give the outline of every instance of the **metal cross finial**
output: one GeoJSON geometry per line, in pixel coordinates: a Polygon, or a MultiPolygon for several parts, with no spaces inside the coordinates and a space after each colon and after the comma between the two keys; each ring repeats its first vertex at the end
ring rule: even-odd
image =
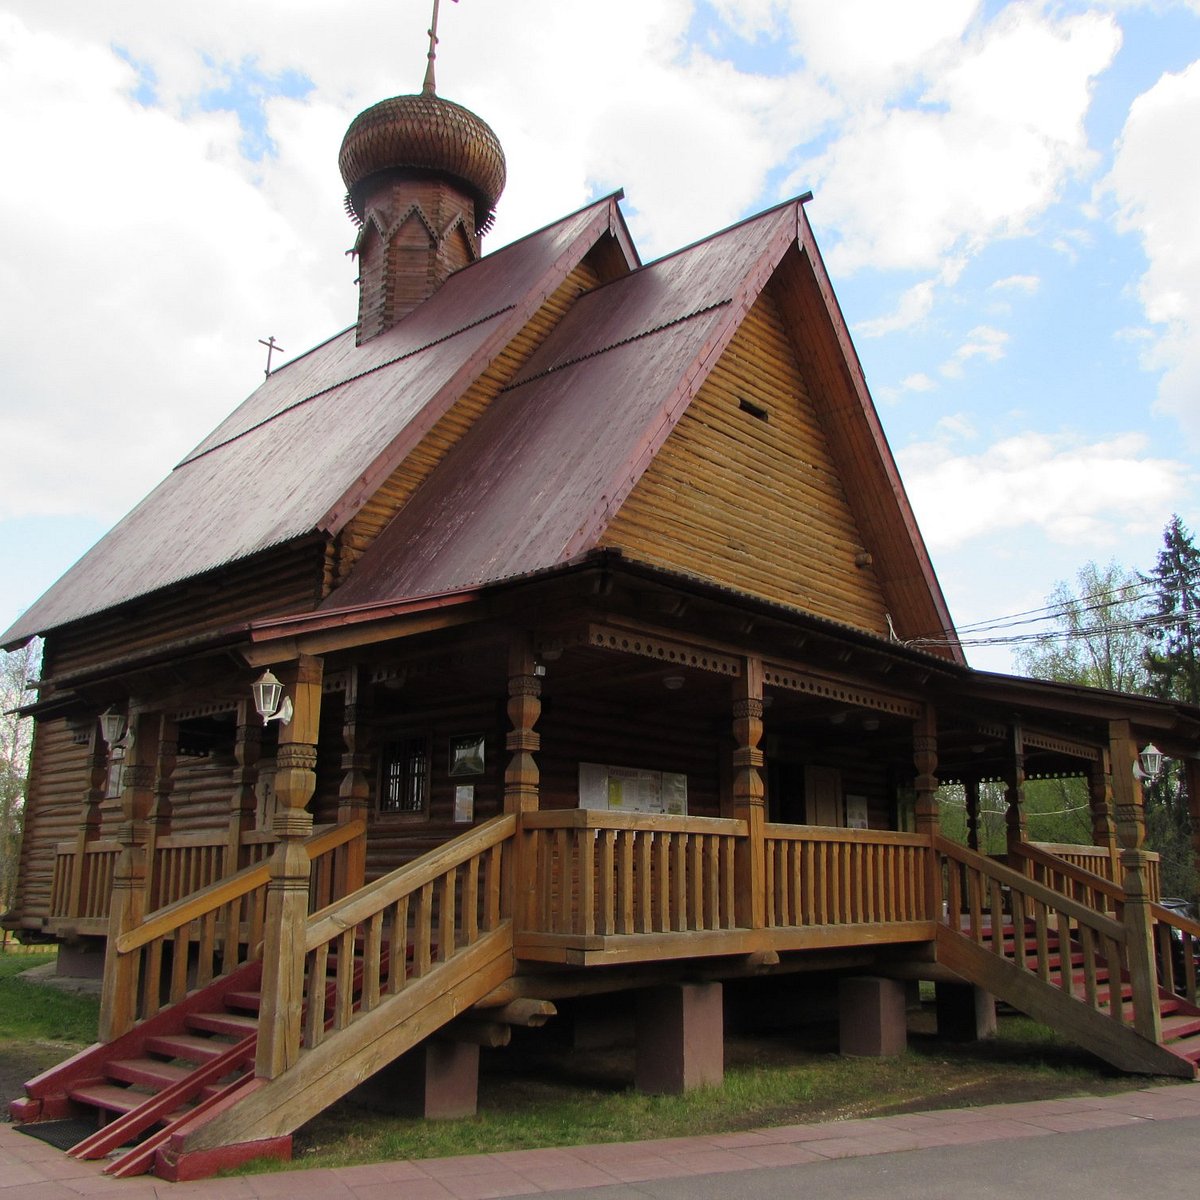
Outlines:
{"type": "Polygon", "coordinates": [[[433,0],[433,6],[431,26],[428,32],[430,40],[428,55],[428,63],[422,90],[422,95],[431,96],[436,94],[435,77],[435,70],[436,48],[438,41],[437,30],[440,0],[433,0]]]}
{"type": "Polygon", "coordinates": [[[271,362],[273,353],[277,351],[284,353],[284,349],[276,343],[274,335],[271,335],[268,340],[258,339],[259,343],[267,347],[267,362],[264,374],[266,378],[269,378],[271,371],[271,362]]]}

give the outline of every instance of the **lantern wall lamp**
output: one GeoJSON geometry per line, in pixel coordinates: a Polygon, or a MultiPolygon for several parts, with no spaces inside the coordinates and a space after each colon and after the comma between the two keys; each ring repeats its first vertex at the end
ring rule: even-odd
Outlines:
{"type": "Polygon", "coordinates": [[[1140,752],[1133,765],[1133,773],[1135,778],[1145,783],[1150,782],[1157,778],[1162,769],[1164,756],[1152,742],[1146,745],[1140,752]]]}
{"type": "Polygon", "coordinates": [[[134,740],[133,730],[129,726],[125,714],[119,711],[114,705],[109,707],[99,718],[101,731],[101,735],[110,751],[118,746],[127,750],[132,747],[134,740]]]}
{"type": "Polygon", "coordinates": [[[269,669],[251,686],[256,709],[263,721],[264,726],[274,719],[286,724],[290,722],[294,712],[292,700],[283,696],[283,686],[269,669]]]}

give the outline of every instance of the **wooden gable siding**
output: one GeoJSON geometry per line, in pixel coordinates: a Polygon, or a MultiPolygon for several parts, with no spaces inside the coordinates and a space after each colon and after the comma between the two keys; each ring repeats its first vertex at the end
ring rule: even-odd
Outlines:
{"type": "Polygon", "coordinates": [[[48,635],[44,654],[43,677],[73,673],[212,630],[244,623],[256,617],[311,611],[319,598],[324,549],[320,544],[304,543],[266,552],[251,559],[53,631],[48,635]]]}
{"type": "Polygon", "coordinates": [[[592,261],[595,251],[586,256],[476,381],[444,415],[343,530],[330,548],[326,566],[325,595],[344,582],[367,547],[381,532],[501,391],[516,375],[581,294],[599,285],[603,274],[592,261]]]}
{"type": "Polygon", "coordinates": [[[769,289],[760,296],[682,418],[609,525],[600,544],[618,548],[631,557],[683,571],[881,635],[887,634],[884,596],[870,566],[858,566],[855,559],[868,551],[832,456],[822,421],[806,388],[776,302],[769,289]]]}
{"type": "Polygon", "coordinates": [[[90,747],[85,742],[77,742],[75,732],[64,718],[37,721],[30,765],[30,783],[19,863],[17,911],[11,915],[26,922],[49,916],[56,844],[73,840],[79,835],[85,792],[89,784],[90,747]]]}

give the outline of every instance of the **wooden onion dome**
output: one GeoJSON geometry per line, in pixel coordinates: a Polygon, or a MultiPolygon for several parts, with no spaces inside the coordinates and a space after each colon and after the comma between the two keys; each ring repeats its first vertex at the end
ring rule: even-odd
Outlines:
{"type": "Polygon", "coordinates": [[[348,191],[346,209],[361,229],[355,248],[360,260],[359,343],[386,330],[435,291],[450,274],[480,257],[480,236],[490,228],[506,176],[504,153],[492,129],[469,109],[440,98],[429,88],[421,94],[397,96],[377,103],[357,116],[347,130],[339,156],[339,167],[348,191]]]}

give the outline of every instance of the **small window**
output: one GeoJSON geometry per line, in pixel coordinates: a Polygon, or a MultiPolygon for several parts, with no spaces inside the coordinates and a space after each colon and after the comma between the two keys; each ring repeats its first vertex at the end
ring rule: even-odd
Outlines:
{"type": "Polygon", "coordinates": [[[383,748],[379,797],[379,811],[383,813],[416,816],[426,815],[428,810],[429,784],[429,739],[425,736],[410,736],[396,739],[383,748]]]}
{"type": "Polygon", "coordinates": [[[767,409],[745,398],[739,398],[739,409],[743,412],[747,413],[756,419],[764,422],[769,420],[769,414],[767,409]]]}

